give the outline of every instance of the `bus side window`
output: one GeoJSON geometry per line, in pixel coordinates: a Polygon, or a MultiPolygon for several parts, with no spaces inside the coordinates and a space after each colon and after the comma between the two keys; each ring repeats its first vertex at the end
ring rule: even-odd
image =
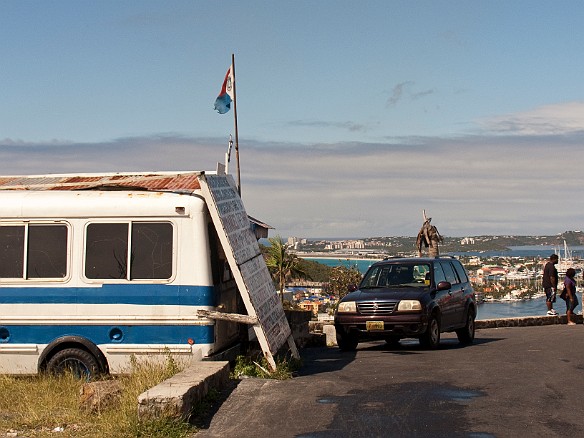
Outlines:
{"type": "Polygon", "coordinates": [[[86,237],[85,276],[90,279],[128,279],[132,280],[169,279],[172,275],[173,241],[173,227],[171,223],[161,222],[134,222],[130,223],[92,223],[87,226],[86,237]],[[130,259],[128,262],[128,235],[131,224],[131,250],[130,259]]]}
{"type": "Polygon", "coordinates": [[[28,237],[27,278],[64,278],[67,273],[67,227],[64,225],[57,225],[31,224],[29,226],[28,237]]]}
{"type": "Polygon", "coordinates": [[[25,226],[0,226],[0,278],[23,278],[24,258],[24,246],[25,226]]]}
{"type": "Polygon", "coordinates": [[[173,232],[173,228],[171,223],[137,222],[132,224],[132,239],[131,243],[132,251],[131,256],[130,279],[168,279],[172,276],[173,232]]]}
{"type": "Polygon", "coordinates": [[[67,274],[67,263],[68,235],[67,226],[63,224],[27,224],[29,225],[0,226],[0,278],[29,279],[63,279],[67,274]],[[27,249],[25,261],[25,245],[27,249]],[[28,233],[25,232],[28,226],[28,233]]]}
{"type": "Polygon", "coordinates": [[[85,276],[90,279],[125,279],[127,275],[128,223],[92,223],[87,226],[86,235],[86,239],[85,276]]]}

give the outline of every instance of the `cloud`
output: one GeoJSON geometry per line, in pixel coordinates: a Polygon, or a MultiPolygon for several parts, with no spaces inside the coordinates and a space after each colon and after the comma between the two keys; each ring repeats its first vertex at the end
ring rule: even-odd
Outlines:
{"type": "Polygon", "coordinates": [[[406,81],[397,84],[393,88],[391,94],[386,103],[386,107],[394,107],[401,101],[406,97],[411,101],[417,100],[430,95],[436,91],[431,89],[420,91],[419,92],[412,90],[416,82],[410,81],[406,81]]]}
{"type": "Polygon", "coordinates": [[[542,106],[529,111],[521,112],[507,115],[497,116],[480,120],[479,124],[487,131],[498,134],[517,135],[556,135],[584,131],[584,102],[580,101],[564,103],[542,106]]]}
{"type": "MultiPolygon", "coordinates": [[[[408,235],[415,236],[421,225],[421,211],[426,209],[441,233],[447,236],[490,234],[555,234],[566,230],[583,228],[584,206],[577,202],[584,182],[579,161],[573,158],[579,155],[584,133],[574,133],[570,136],[505,136],[477,135],[453,138],[415,137],[383,143],[345,143],[311,144],[262,142],[240,139],[242,196],[250,214],[277,228],[274,232],[283,236],[314,237],[334,237],[408,235]]],[[[217,161],[223,162],[227,146],[224,138],[192,138],[168,133],[146,137],[122,138],[103,143],[30,143],[8,140],[0,141],[0,174],[30,174],[170,170],[215,170],[217,161]]],[[[231,173],[236,174],[235,157],[232,153],[231,173]]]]}
{"type": "Polygon", "coordinates": [[[433,94],[435,90],[430,89],[428,90],[427,90],[411,94],[411,98],[412,100],[416,100],[432,94],[433,94]]]}
{"type": "Polygon", "coordinates": [[[409,81],[399,83],[393,87],[391,94],[387,101],[387,107],[392,107],[396,106],[399,101],[401,100],[405,89],[411,86],[415,83],[411,81],[409,81]]]}

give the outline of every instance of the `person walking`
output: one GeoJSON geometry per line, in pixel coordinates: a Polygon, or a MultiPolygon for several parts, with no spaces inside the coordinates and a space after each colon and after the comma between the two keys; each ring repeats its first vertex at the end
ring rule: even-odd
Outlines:
{"type": "Polygon", "coordinates": [[[564,291],[561,295],[565,295],[567,321],[567,325],[576,325],[572,317],[573,316],[575,307],[579,304],[577,297],[576,290],[576,284],[574,279],[575,273],[575,269],[571,268],[567,269],[564,281],[564,291]]]}
{"type": "Polygon", "coordinates": [[[547,262],[544,267],[543,273],[542,284],[546,297],[547,315],[552,316],[558,315],[557,313],[553,308],[553,304],[556,300],[556,294],[558,282],[558,274],[557,270],[555,266],[558,262],[558,254],[552,254],[547,262]]]}

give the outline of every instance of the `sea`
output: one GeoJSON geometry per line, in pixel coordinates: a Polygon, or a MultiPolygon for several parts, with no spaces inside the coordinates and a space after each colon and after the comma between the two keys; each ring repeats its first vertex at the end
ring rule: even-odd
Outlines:
{"type": "MultiPolygon", "coordinates": [[[[488,251],[449,252],[443,254],[459,257],[463,256],[488,258],[495,257],[534,257],[543,259],[547,259],[552,254],[558,254],[561,258],[566,256],[562,248],[555,246],[549,246],[532,245],[528,246],[510,246],[508,250],[488,251]]],[[[309,260],[315,261],[330,266],[337,266],[356,267],[359,271],[363,273],[374,263],[379,260],[365,259],[353,259],[341,256],[338,258],[302,257],[309,260]]],[[[569,248],[570,255],[575,258],[584,259],[584,246],[574,246],[569,248]]]]}
{"type": "MultiPolygon", "coordinates": [[[[478,303],[477,320],[545,315],[547,309],[544,296],[527,300],[478,303]]],[[[490,257],[538,257],[543,260],[548,258],[551,254],[557,253],[564,258],[563,249],[551,246],[515,246],[506,251],[465,252],[447,253],[443,255],[490,257]]],[[[355,267],[363,274],[374,263],[379,260],[364,259],[334,258],[317,258],[303,257],[303,258],[330,266],[344,266],[349,268],[355,267]]],[[[584,259],[584,246],[569,247],[571,255],[576,258],[584,259]]],[[[561,314],[565,313],[565,303],[559,298],[554,307],[561,314]]],[[[582,304],[582,296],[580,295],[579,300],[582,304]]],[[[581,311],[581,307],[575,311],[581,311]]]]}

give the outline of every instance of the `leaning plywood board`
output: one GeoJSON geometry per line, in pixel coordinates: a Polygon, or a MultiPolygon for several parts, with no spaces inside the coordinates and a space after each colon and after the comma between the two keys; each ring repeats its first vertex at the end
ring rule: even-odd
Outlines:
{"type": "Polygon", "coordinates": [[[272,369],[276,368],[273,356],[287,340],[294,357],[299,357],[280,299],[273,285],[271,277],[254,234],[251,229],[248,217],[231,175],[208,175],[202,174],[200,178],[201,189],[220,240],[224,249],[249,316],[257,318],[258,323],[253,326],[263,352],[272,369]]]}

